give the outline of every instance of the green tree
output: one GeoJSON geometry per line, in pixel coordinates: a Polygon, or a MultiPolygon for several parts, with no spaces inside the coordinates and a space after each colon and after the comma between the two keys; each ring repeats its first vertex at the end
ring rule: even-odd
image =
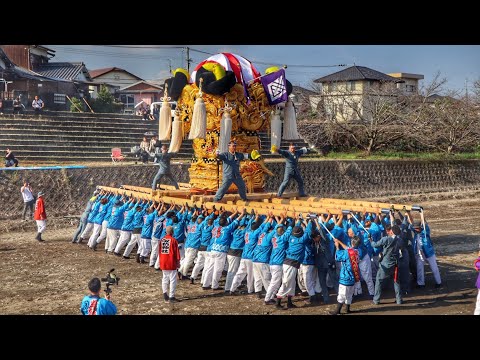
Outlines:
{"type": "Polygon", "coordinates": [[[108,89],[105,85],[101,85],[101,87],[98,93],[98,95],[94,102],[91,104],[92,108],[95,112],[104,113],[109,113],[113,112],[113,110],[114,96],[110,93],[108,89]]]}
{"type": "Polygon", "coordinates": [[[70,107],[70,111],[73,112],[80,112],[81,109],[83,112],[83,104],[81,100],[75,97],[72,97],[71,100],[72,102],[70,107]]]}

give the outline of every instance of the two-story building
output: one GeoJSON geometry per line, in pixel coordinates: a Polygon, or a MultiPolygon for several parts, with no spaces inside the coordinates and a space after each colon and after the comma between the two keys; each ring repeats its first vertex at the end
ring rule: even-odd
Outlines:
{"type": "Polygon", "coordinates": [[[367,67],[356,65],[315,80],[313,82],[321,84],[321,94],[310,96],[310,101],[313,108],[324,112],[327,118],[342,121],[356,120],[367,116],[369,102],[373,96],[388,99],[397,95],[397,84],[404,81],[367,67]]]}

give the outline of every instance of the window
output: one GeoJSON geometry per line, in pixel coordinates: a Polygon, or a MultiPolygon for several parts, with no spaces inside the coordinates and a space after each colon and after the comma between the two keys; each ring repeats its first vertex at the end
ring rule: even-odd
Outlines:
{"type": "Polygon", "coordinates": [[[55,92],[54,97],[54,103],[57,104],[65,104],[66,102],[66,98],[65,94],[56,94],[55,92]]]}
{"type": "Polygon", "coordinates": [[[352,91],[356,90],[356,82],[354,81],[348,81],[347,84],[347,89],[348,91],[352,91]]]}
{"type": "Polygon", "coordinates": [[[118,74],[114,74],[113,78],[115,79],[113,80],[120,80],[120,76],[118,74]]]}
{"type": "Polygon", "coordinates": [[[329,83],[328,86],[328,92],[332,92],[337,90],[337,84],[333,82],[331,83],[329,83]]]}
{"type": "Polygon", "coordinates": [[[406,85],[405,89],[407,93],[408,92],[415,92],[416,90],[416,89],[415,85],[406,85]]]}
{"type": "Polygon", "coordinates": [[[120,97],[120,101],[125,104],[125,108],[134,108],[135,105],[134,100],[134,96],[132,95],[121,95],[120,97]]]}

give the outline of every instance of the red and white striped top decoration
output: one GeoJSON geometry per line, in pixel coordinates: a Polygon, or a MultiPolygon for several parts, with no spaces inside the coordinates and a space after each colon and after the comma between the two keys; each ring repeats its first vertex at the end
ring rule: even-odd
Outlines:
{"type": "Polygon", "coordinates": [[[236,77],[237,83],[242,83],[242,78],[246,85],[250,81],[261,76],[261,75],[256,69],[250,61],[243,57],[235,54],[229,53],[220,53],[214,55],[210,57],[198,64],[194,70],[191,75],[191,82],[195,83],[197,70],[201,68],[205,63],[217,63],[221,65],[228,71],[233,71],[236,77]]]}

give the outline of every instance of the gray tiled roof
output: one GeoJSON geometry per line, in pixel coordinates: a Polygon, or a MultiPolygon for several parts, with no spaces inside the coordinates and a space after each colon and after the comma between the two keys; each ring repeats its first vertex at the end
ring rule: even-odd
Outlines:
{"type": "Polygon", "coordinates": [[[354,81],[361,80],[367,80],[386,81],[399,82],[399,79],[392,77],[388,75],[372,69],[367,67],[359,66],[353,66],[348,68],[315,80],[314,81],[315,83],[334,82],[354,81]]]}
{"type": "Polygon", "coordinates": [[[81,62],[77,63],[63,62],[51,62],[51,63],[40,65],[36,70],[36,72],[44,76],[52,78],[68,80],[75,80],[78,75],[83,71],[86,70],[84,63],[81,62]]]}

